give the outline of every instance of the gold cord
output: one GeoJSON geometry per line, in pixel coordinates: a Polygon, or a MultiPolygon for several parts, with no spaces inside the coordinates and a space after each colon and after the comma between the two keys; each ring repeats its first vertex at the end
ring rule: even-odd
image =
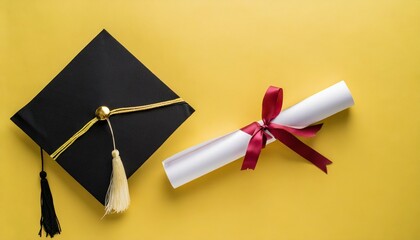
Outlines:
{"type": "MultiPolygon", "coordinates": [[[[109,116],[118,114],[134,112],[147,110],[161,107],[171,105],[178,103],[185,102],[182,98],[179,98],[171,100],[140,106],[128,107],[119,108],[111,110],[109,116]]],[[[95,117],[86,124],[77,132],[54,152],[50,156],[55,160],[69,147],[80,137],[88,131],[95,123],[99,121],[99,119],[95,117]]]]}

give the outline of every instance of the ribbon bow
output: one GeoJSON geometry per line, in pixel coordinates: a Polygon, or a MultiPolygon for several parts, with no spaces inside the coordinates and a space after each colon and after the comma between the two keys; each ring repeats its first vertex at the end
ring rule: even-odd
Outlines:
{"type": "Polygon", "coordinates": [[[278,116],[281,111],[283,99],[283,92],[282,88],[270,86],[266,92],[263,100],[262,113],[262,124],[254,122],[243,128],[241,130],[251,135],[252,136],[249,142],[242,166],[241,170],[250,169],[255,169],[261,151],[266,145],[267,140],[272,138],[272,136],[303,157],[312,163],[326,173],[327,173],[327,169],[326,165],[333,163],[328,159],[298,139],[295,135],[306,137],[313,137],[321,129],[322,124],[310,126],[302,129],[298,129],[273,123],[271,121],[278,116]]]}

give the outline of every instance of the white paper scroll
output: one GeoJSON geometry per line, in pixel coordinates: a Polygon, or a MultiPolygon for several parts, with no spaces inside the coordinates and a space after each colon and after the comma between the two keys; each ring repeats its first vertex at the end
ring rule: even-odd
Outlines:
{"type": "MultiPolygon", "coordinates": [[[[223,136],[203,143],[183,151],[163,161],[163,166],[170,181],[173,187],[176,188],[197,178],[229,163],[245,155],[247,147],[251,137],[250,135],[240,130],[239,130],[223,136]]],[[[316,94],[281,112],[272,122],[279,124],[296,128],[303,128],[324,119],[355,104],[350,92],[344,81],[342,81],[316,94]]],[[[272,142],[276,139],[270,139],[267,144],[272,142]]]]}

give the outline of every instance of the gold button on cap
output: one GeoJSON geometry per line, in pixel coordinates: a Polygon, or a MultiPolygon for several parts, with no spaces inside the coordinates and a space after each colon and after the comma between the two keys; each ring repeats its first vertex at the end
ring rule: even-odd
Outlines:
{"type": "Polygon", "coordinates": [[[96,117],[100,120],[104,120],[108,118],[110,115],[110,109],[108,107],[104,106],[100,106],[95,112],[96,117]]]}

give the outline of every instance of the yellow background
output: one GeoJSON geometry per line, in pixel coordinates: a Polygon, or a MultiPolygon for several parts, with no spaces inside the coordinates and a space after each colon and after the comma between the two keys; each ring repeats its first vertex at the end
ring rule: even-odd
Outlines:
{"type": "Polygon", "coordinates": [[[26,1],[2,0],[0,4],[0,82],[1,86],[0,137],[1,166],[0,171],[0,239],[37,239],[40,213],[39,194],[39,179],[40,163],[37,145],[8,119],[28,102],[104,27],[159,77],[197,110],[129,180],[132,204],[128,212],[101,219],[104,208],[57,164],[47,157],[46,168],[63,232],[56,239],[367,239],[420,239],[420,127],[420,0],[367,0],[229,1],[26,1]],[[260,105],[265,90],[270,85],[284,87],[286,107],[343,79],[347,82],[356,102],[355,106],[324,121],[324,127],[315,139],[305,140],[308,144],[333,160],[328,176],[279,143],[272,144],[264,150],[255,171],[240,171],[241,159],[178,189],[172,189],[162,168],[161,161],[186,148],[236,129],[260,118],[260,105]]]}

